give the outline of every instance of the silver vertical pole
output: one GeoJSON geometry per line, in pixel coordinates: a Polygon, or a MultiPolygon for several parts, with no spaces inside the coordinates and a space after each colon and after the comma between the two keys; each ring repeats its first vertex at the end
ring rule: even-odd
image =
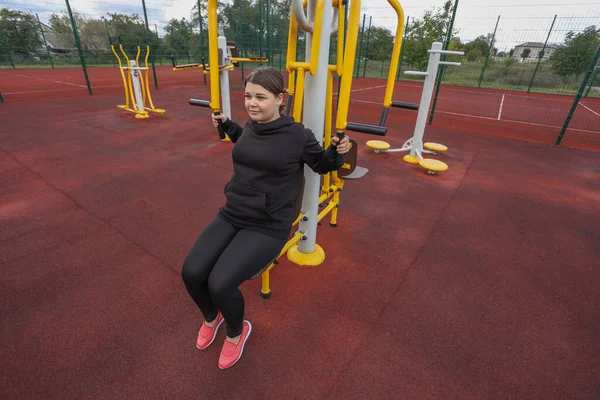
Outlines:
{"type": "MultiPolygon", "coordinates": [[[[319,143],[323,143],[327,80],[331,30],[332,6],[332,0],[325,0],[323,20],[320,41],[319,61],[316,75],[312,77],[308,71],[305,82],[305,94],[303,106],[303,124],[313,132],[319,143]]],[[[308,216],[308,221],[300,221],[299,231],[305,232],[306,239],[299,243],[298,248],[301,253],[308,254],[318,251],[316,241],[318,211],[318,200],[320,192],[320,176],[312,171],[309,167],[305,166],[305,175],[306,179],[302,211],[308,216]]],[[[314,23],[316,0],[309,0],[307,8],[308,12],[308,19],[310,23],[314,23]]],[[[306,32],[306,61],[310,63],[310,57],[313,40],[312,34],[306,32]]],[[[317,264],[324,261],[320,260],[317,264]]]]}

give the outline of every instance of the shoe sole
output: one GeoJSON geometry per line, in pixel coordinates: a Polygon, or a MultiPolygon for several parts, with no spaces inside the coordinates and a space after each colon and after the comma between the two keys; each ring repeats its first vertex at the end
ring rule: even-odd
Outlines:
{"type": "Polygon", "coordinates": [[[218,365],[220,369],[224,370],[225,369],[231,368],[234,365],[240,360],[244,350],[245,345],[250,335],[252,330],[252,326],[250,322],[248,321],[244,321],[248,323],[249,327],[248,333],[244,342],[242,345],[242,348],[238,357],[230,366],[226,367],[222,367],[219,365],[218,365]]]}
{"type": "Polygon", "coordinates": [[[222,318],[220,322],[219,322],[214,330],[214,334],[213,337],[209,343],[204,347],[199,347],[196,343],[196,348],[200,350],[203,350],[210,346],[214,341],[217,335],[219,327],[221,326],[224,321],[224,318],[222,318]]]}

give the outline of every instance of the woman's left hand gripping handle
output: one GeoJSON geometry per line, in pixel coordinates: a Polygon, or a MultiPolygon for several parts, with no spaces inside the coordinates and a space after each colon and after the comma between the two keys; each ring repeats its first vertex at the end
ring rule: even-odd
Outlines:
{"type": "Polygon", "coordinates": [[[226,135],[223,127],[223,123],[227,120],[227,117],[223,114],[219,112],[216,112],[212,114],[213,125],[218,128],[219,135],[220,139],[225,139],[226,135]]]}

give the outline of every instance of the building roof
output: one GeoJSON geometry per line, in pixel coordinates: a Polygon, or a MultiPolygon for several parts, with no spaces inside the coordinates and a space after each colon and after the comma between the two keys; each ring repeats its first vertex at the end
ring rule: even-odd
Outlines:
{"type": "MultiPolygon", "coordinates": [[[[527,47],[538,48],[542,48],[544,47],[544,43],[540,42],[525,42],[514,47],[527,47]]],[[[546,48],[553,48],[557,47],[556,45],[548,43],[547,45],[546,43],[546,48]]]]}

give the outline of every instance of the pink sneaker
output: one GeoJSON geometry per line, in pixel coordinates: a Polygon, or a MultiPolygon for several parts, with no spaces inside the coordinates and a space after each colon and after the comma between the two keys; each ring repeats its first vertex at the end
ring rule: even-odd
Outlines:
{"type": "Polygon", "coordinates": [[[243,325],[243,330],[241,335],[240,340],[237,345],[231,342],[226,339],[221,352],[219,360],[218,365],[220,369],[224,369],[228,368],[232,366],[241,358],[245,344],[251,332],[252,328],[250,321],[244,320],[243,325]]]}
{"type": "Polygon", "coordinates": [[[224,319],[221,313],[219,312],[217,317],[217,321],[212,328],[205,324],[207,322],[203,322],[198,334],[196,346],[199,349],[204,349],[208,347],[214,340],[216,336],[217,332],[219,328],[223,323],[224,319]]]}

